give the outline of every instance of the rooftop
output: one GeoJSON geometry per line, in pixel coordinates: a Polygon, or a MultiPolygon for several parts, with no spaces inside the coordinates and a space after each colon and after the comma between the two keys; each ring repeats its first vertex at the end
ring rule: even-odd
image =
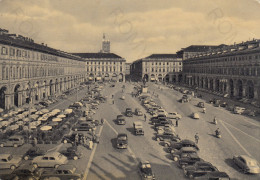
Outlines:
{"type": "Polygon", "coordinates": [[[165,58],[163,59],[168,58],[168,59],[173,58],[177,58],[177,55],[175,54],[153,54],[149,56],[144,59],[149,59],[147,58],[152,59],[160,59],[165,58]]]}
{"type": "Polygon", "coordinates": [[[180,51],[191,52],[203,52],[219,48],[226,46],[227,45],[222,44],[217,46],[215,45],[192,45],[185,48],[181,48],[183,49],[177,52],[177,53],[182,52],[180,51]]]}
{"type": "Polygon", "coordinates": [[[82,58],[90,59],[95,58],[93,59],[104,58],[123,58],[113,53],[71,53],[74,55],[78,56],[82,58]]]}

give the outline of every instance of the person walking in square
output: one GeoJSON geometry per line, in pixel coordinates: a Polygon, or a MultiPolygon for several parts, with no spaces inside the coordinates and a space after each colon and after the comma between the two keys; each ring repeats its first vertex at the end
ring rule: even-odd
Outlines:
{"type": "Polygon", "coordinates": [[[198,144],[199,138],[198,133],[196,133],[194,137],[195,137],[195,141],[197,145],[198,144]]]}
{"type": "Polygon", "coordinates": [[[178,127],[178,119],[176,119],[176,127],[178,127]]]}
{"type": "Polygon", "coordinates": [[[89,144],[89,149],[92,150],[93,146],[93,141],[94,140],[90,139],[89,144]]]}

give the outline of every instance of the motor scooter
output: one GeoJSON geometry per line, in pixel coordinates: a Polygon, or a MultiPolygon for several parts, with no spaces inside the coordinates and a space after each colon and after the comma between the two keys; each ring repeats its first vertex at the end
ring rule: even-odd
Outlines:
{"type": "Polygon", "coordinates": [[[221,138],[221,134],[218,132],[216,132],[216,136],[217,138],[221,138]]]}

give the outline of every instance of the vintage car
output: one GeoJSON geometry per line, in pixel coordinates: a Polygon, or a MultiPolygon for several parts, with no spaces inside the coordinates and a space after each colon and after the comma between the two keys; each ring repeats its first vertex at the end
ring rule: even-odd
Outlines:
{"type": "Polygon", "coordinates": [[[169,152],[173,153],[174,151],[179,150],[184,147],[193,147],[197,150],[199,150],[199,148],[196,143],[190,140],[186,139],[185,139],[183,140],[182,140],[179,142],[168,144],[168,152],[169,152]]]}
{"type": "Polygon", "coordinates": [[[92,131],[94,129],[95,131],[96,128],[94,124],[90,122],[86,122],[82,121],[84,122],[79,122],[74,126],[72,128],[73,131],[92,131]]]}
{"type": "Polygon", "coordinates": [[[197,162],[193,165],[191,166],[187,166],[184,168],[184,172],[185,176],[186,176],[190,178],[197,178],[195,177],[200,176],[209,172],[213,172],[218,171],[218,169],[210,163],[208,162],[204,162],[206,161],[200,162],[199,161],[197,162]]]}
{"type": "Polygon", "coordinates": [[[0,169],[9,169],[9,168],[13,170],[20,166],[22,158],[20,157],[9,154],[5,153],[7,154],[0,154],[0,169]]]}
{"type": "Polygon", "coordinates": [[[116,121],[118,125],[125,125],[126,123],[125,117],[122,115],[118,115],[116,121]]]}
{"type": "Polygon", "coordinates": [[[132,109],[130,108],[126,108],[125,115],[128,117],[132,117],[133,115],[132,109]]]}
{"type": "Polygon", "coordinates": [[[9,146],[14,147],[22,146],[24,144],[24,140],[23,136],[17,135],[15,135],[10,137],[6,140],[1,140],[0,145],[0,147],[5,147],[9,146]]]}
{"type": "Polygon", "coordinates": [[[196,105],[201,108],[205,108],[204,102],[200,102],[196,105]]]}
{"type": "Polygon", "coordinates": [[[139,116],[143,116],[143,115],[142,111],[138,108],[136,108],[135,111],[135,115],[139,116]]]}
{"type": "Polygon", "coordinates": [[[198,113],[194,113],[196,112],[192,113],[192,115],[191,115],[193,119],[199,119],[200,118],[198,113]]]}
{"type": "Polygon", "coordinates": [[[42,172],[41,177],[42,180],[48,179],[52,179],[69,180],[79,180],[83,178],[83,174],[77,170],[77,169],[74,165],[70,164],[65,164],[67,165],[60,165],[58,168],[54,169],[46,169],[42,172]]]}
{"type": "Polygon", "coordinates": [[[36,169],[33,165],[29,164],[24,164],[22,165],[13,171],[12,173],[14,176],[15,177],[14,180],[18,179],[27,180],[35,180],[39,179],[41,174],[41,170],[37,168],[36,169]]]}
{"type": "Polygon", "coordinates": [[[179,136],[178,136],[171,132],[164,131],[162,134],[156,134],[156,137],[155,137],[157,141],[171,141],[178,142],[180,140],[179,136]]]}
{"type": "Polygon", "coordinates": [[[117,140],[117,148],[120,149],[126,149],[128,145],[128,139],[127,134],[121,133],[119,135],[118,133],[117,140]]]}
{"type": "Polygon", "coordinates": [[[169,112],[167,116],[168,119],[177,119],[178,120],[182,118],[182,116],[176,112],[169,112]]]}
{"type": "Polygon", "coordinates": [[[245,173],[249,173],[256,174],[260,173],[260,168],[259,164],[256,160],[249,156],[245,155],[241,155],[237,156],[233,156],[233,162],[245,173]]]}
{"type": "Polygon", "coordinates": [[[38,146],[34,146],[32,147],[26,151],[26,154],[25,152],[23,159],[25,160],[29,160],[30,158],[30,160],[37,156],[41,156],[45,154],[47,152],[43,150],[41,150],[38,146]]]}
{"type": "Polygon", "coordinates": [[[80,139],[85,135],[82,133],[73,132],[73,133],[69,135],[65,135],[62,140],[61,142],[65,144],[68,143],[74,143],[75,142],[75,138],[78,133],[79,140],[80,139]]]}
{"type": "Polygon", "coordinates": [[[184,154],[186,155],[181,155],[178,162],[180,167],[183,168],[185,168],[187,166],[193,165],[197,162],[200,161],[200,162],[204,160],[202,159],[196,154],[184,154]]]}
{"type": "Polygon", "coordinates": [[[77,146],[71,146],[73,147],[68,147],[66,150],[59,152],[68,158],[69,159],[77,160],[81,158],[82,157],[82,153],[79,152],[77,146]]]}
{"type": "Polygon", "coordinates": [[[197,154],[197,149],[193,147],[184,147],[179,150],[172,152],[171,155],[174,161],[178,161],[181,156],[184,156],[188,154],[197,154]]]}
{"type": "Polygon", "coordinates": [[[134,121],[136,122],[133,122],[133,126],[135,134],[136,135],[144,135],[144,130],[143,129],[142,122],[138,121],[134,121]]]}
{"type": "Polygon", "coordinates": [[[52,167],[56,168],[61,165],[63,164],[67,164],[68,160],[67,157],[58,152],[49,152],[42,156],[39,156],[35,157],[32,161],[32,163],[35,168],[40,167],[52,167]]]}
{"type": "Polygon", "coordinates": [[[142,179],[143,180],[155,180],[155,176],[152,171],[151,165],[149,161],[142,161],[144,162],[140,162],[139,165],[139,173],[142,179]]]}
{"type": "Polygon", "coordinates": [[[228,174],[224,172],[216,171],[212,171],[214,172],[206,172],[198,174],[195,175],[194,179],[201,180],[230,180],[230,178],[228,174]]]}

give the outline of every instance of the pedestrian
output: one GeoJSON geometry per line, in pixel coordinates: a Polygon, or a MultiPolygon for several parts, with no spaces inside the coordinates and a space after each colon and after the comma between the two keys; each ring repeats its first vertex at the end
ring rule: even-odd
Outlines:
{"type": "Polygon", "coordinates": [[[101,119],[101,125],[105,124],[104,123],[104,119],[102,117],[101,119]]]}
{"type": "Polygon", "coordinates": [[[144,120],[146,123],[146,114],[144,114],[144,120]]]}
{"type": "Polygon", "coordinates": [[[178,119],[176,119],[176,127],[178,127],[178,119]]]}
{"type": "Polygon", "coordinates": [[[37,139],[38,138],[34,137],[33,146],[36,146],[37,144],[37,139]]]}
{"type": "Polygon", "coordinates": [[[79,140],[78,132],[75,136],[75,145],[78,146],[79,140]]]}
{"type": "Polygon", "coordinates": [[[85,136],[81,137],[83,138],[83,146],[86,147],[87,145],[87,137],[85,136]]]}
{"type": "Polygon", "coordinates": [[[199,138],[198,133],[196,133],[194,137],[195,137],[195,141],[197,145],[198,144],[199,138]]]}
{"type": "Polygon", "coordinates": [[[114,100],[112,100],[112,104],[114,104],[114,100]]]}
{"type": "Polygon", "coordinates": [[[112,95],[112,100],[114,97],[114,95],[112,95]]]}
{"type": "Polygon", "coordinates": [[[92,138],[89,142],[89,148],[91,151],[93,147],[93,143],[92,138]]]}

